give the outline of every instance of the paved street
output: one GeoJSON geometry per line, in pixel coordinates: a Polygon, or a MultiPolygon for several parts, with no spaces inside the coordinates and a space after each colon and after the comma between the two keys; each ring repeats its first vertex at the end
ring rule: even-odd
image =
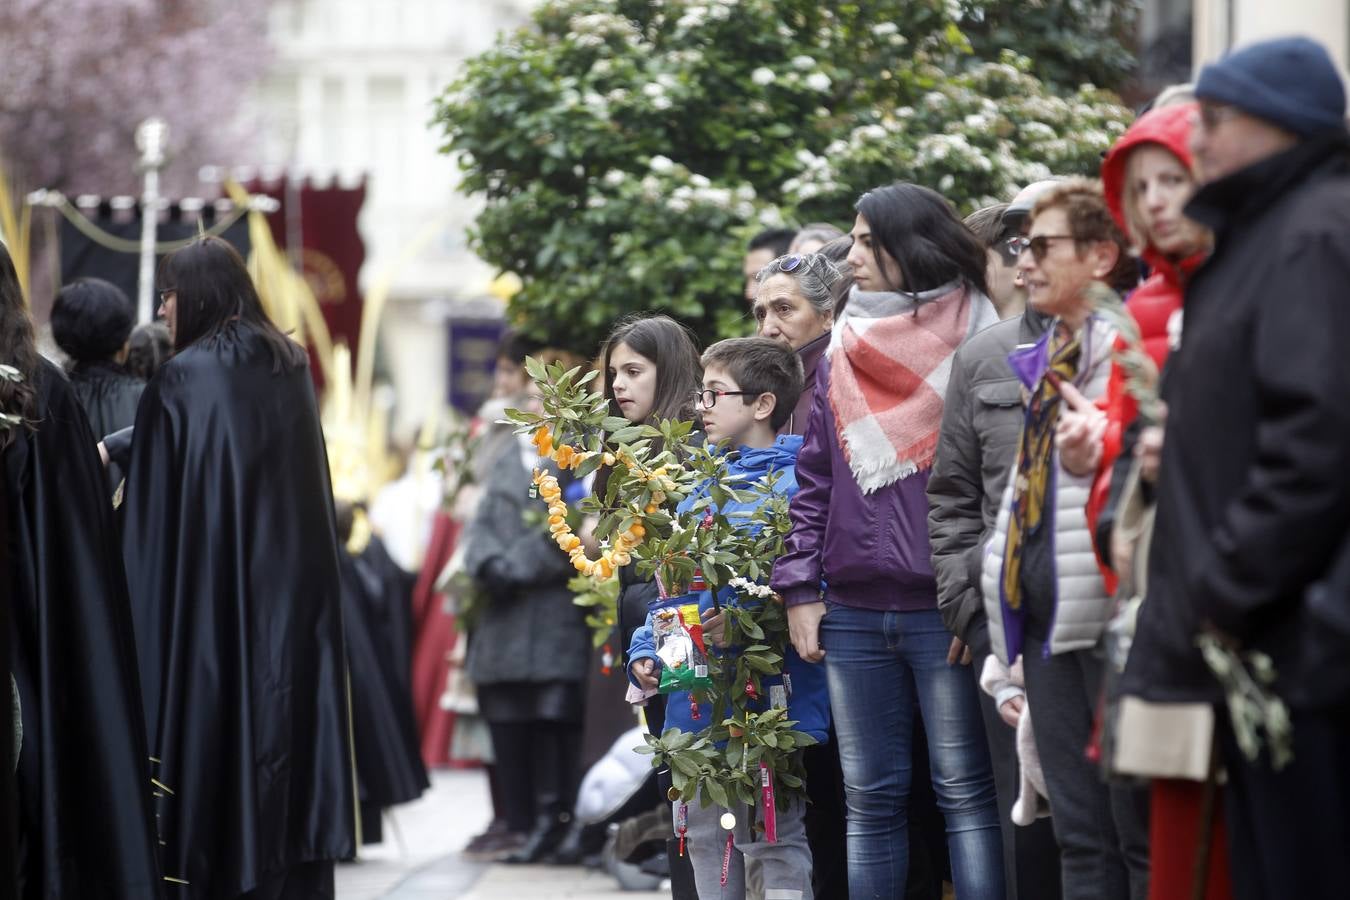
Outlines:
{"type": "Polygon", "coordinates": [[[485,827],[490,817],[485,778],[479,772],[447,771],[432,773],[433,787],[419,802],[395,809],[385,824],[385,843],[365,849],[359,862],[337,867],[337,900],[521,900],[525,898],[588,900],[611,898],[626,900],[666,900],[668,893],[621,892],[611,877],[579,868],[489,865],[463,860],[458,852],[470,838],[485,827]]]}

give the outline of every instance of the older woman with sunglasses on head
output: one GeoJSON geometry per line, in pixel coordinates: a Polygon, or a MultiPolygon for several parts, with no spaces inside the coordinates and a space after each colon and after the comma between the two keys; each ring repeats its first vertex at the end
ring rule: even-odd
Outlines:
{"type": "Polygon", "coordinates": [[[843,277],[841,270],[825,256],[817,253],[783,255],[767,264],[757,275],[758,289],[753,308],[758,335],[785,342],[799,354],[805,375],[803,390],[792,414],[781,430],[782,434],[803,434],[815,392],[817,366],[828,345],[835,312],[835,286],[843,277]]]}

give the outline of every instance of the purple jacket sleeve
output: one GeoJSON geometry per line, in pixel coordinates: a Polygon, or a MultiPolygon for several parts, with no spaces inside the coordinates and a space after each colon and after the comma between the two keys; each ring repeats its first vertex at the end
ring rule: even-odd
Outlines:
{"type": "Polygon", "coordinates": [[[785,552],[776,560],[771,579],[771,587],[784,598],[785,605],[792,606],[820,600],[823,569],[822,551],[829,515],[832,484],[832,462],[835,433],[834,415],[828,400],[829,369],[827,360],[822,359],[819,364],[811,412],[796,466],[798,489],[790,504],[791,530],[785,541],[785,552]]]}

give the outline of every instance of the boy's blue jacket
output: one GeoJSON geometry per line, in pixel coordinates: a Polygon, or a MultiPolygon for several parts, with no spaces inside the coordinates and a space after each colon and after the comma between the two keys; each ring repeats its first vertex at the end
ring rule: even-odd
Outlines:
{"type": "MultiPolygon", "coordinates": [[[[822,743],[826,741],[830,722],[830,712],[824,666],[803,661],[789,643],[786,652],[785,671],[790,688],[788,699],[789,718],[798,722],[796,729],[810,734],[822,743]]],[[[773,491],[791,497],[797,490],[795,460],[802,443],[800,435],[779,436],[771,447],[760,449],[742,447],[726,461],[727,487],[747,487],[772,472],[776,474],[773,491]]],[[[688,691],[669,694],[666,709],[666,728],[674,727],[684,732],[699,732],[711,722],[711,703],[699,704],[700,719],[692,719],[688,691]]],[[[628,653],[629,677],[632,681],[631,663],[642,659],[656,659],[652,615],[649,611],[645,624],[634,633],[628,653]]],[[[701,614],[713,607],[711,591],[705,590],[682,598],[652,602],[651,610],[692,602],[697,597],[701,614]]],[[[765,708],[773,692],[771,688],[785,684],[783,678],[765,676],[761,680],[765,708]]],[[[719,510],[724,515],[753,512],[759,503],[733,503],[719,510]]],[[[696,492],[681,503],[677,511],[684,514],[702,495],[696,492]]],[[[733,588],[723,588],[720,596],[724,604],[736,597],[733,588]]],[[[729,648],[722,653],[733,653],[735,648],[729,648]]]]}

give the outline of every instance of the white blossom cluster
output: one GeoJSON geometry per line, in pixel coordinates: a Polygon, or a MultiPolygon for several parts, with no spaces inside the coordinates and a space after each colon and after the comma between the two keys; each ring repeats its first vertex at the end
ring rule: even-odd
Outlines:
{"type": "MultiPolygon", "coordinates": [[[[749,183],[742,183],[733,187],[715,185],[708,177],[690,171],[663,154],[651,156],[647,163],[648,173],[639,178],[624,170],[611,169],[595,182],[605,191],[592,192],[585,205],[592,209],[604,208],[612,199],[611,195],[622,195],[629,184],[635,181],[644,201],[662,204],[673,213],[684,214],[699,208],[712,208],[745,221],[762,220],[755,190],[749,183]]],[[[771,225],[779,224],[775,218],[771,225]]]]}
{"type": "Polygon", "coordinates": [[[1107,148],[1124,130],[1124,112],[1088,89],[1066,97],[1047,96],[1035,79],[1007,62],[987,64],[964,79],[947,79],[919,99],[917,108],[903,107],[855,129],[846,138],[833,141],[820,153],[798,152],[799,174],[782,184],[785,195],[795,203],[857,191],[856,179],[875,170],[877,162],[885,159],[899,176],[930,184],[942,192],[972,193],[965,179],[972,179],[982,193],[1009,196],[1022,186],[1055,173],[1075,170],[1107,148]]]}
{"type": "Polygon", "coordinates": [[[733,8],[736,4],[735,0],[712,0],[712,2],[692,4],[686,8],[675,24],[676,34],[685,34],[698,29],[708,22],[726,21],[730,16],[733,8]]]}
{"type": "Polygon", "coordinates": [[[767,585],[751,581],[743,577],[737,577],[728,580],[728,586],[746,594],[765,600],[777,599],[778,595],[767,585]]]}
{"type": "Polygon", "coordinates": [[[622,16],[605,13],[594,13],[574,16],[569,21],[569,30],[572,41],[579,47],[597,49],[608,44],[610,38],[617,38],[631,45],[637,45],[642,41],[643,37],[636,23],[622,16]]]}

